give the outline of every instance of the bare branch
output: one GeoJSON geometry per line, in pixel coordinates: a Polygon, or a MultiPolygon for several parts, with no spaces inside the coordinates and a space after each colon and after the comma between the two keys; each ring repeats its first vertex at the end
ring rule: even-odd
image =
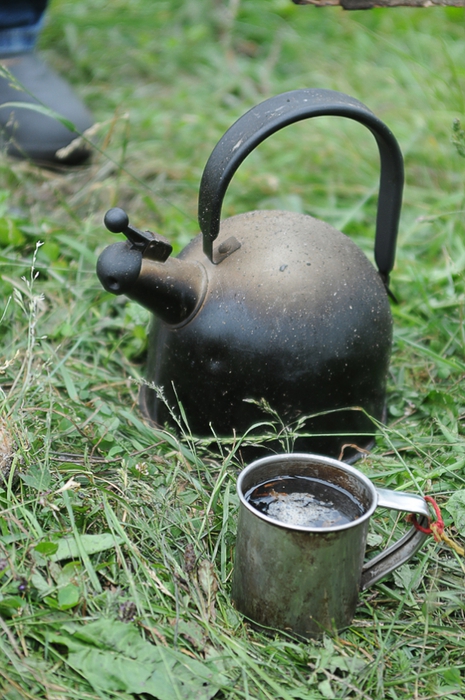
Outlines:
{"type": "Polygon", "coordinates": [[[293,0],[294,3],[300,5],[313,5],[318,6],[339,5],[348,10],[352,10],[371,9],[377,7],[397,7],[401,6],[416,7],[450,6],[459,7],[464,7],[464,0],[293,0]]]}

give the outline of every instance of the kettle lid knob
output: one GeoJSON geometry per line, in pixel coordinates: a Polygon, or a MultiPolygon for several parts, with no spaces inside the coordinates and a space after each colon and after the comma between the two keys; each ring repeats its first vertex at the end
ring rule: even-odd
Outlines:
{"type": "Polygon", "coordinates": [[[129,218],[126,212],[122,209],[118,207],[114,207],[107,211],[104,218],[104,223],[106,227],[110,232],[115,233],[124,233],[128,229],[129,223],[129,218]]]}

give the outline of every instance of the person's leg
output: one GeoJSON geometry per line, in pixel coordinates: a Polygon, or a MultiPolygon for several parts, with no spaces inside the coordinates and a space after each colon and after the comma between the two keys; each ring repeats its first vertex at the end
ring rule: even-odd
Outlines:
{"type": "Polygon", "coordinates": [[[49,0],[0,0],[0,56],[4,56],[19,53],[24,53],[33,50],[42,27],[44,13],[49,0]]]}
{"type": "Polygon", "coordinates": [[[67,83],[49,68],[33,51],[42,26],[47,0],[0,0],[0,145],[9,155],[30,159],[39,164],[50,166],[80,164],[88,158],[90,151],[87,146],[82,144],[74,148],[69,147],[72,141],[81,133],[93,125],[92,117],[67,83]],[[63,117],[75,127],[75,131],[66,128],[58,119],[28,107],[17,107],[18,102],[31,105],[47,107],[63,117]]]}

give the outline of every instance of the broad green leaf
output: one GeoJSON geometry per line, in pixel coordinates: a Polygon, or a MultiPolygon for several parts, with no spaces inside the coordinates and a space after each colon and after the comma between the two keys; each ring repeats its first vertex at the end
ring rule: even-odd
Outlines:
{"type": "Polygon", "coordinates": [[[83,574],[84,567],[80,561],[70,561],[61,568],[57,576],[57,583],[61,586],[65,585],[69,583],[76,583],[76,578],[83,574]]]}
{"type": "Polygon", "coordinates": [[[194,620],[186,621],[180,618],[178,625],[178,633],[185,638],[196,648],[203,648],[205,645],[205,633],[203,627],[194,620]]]}
{"type": "Polygon", "coordinates": [[[451,497],[445,506],[446,509],[452,517],[455,525],[460,535],[465,536],[465,490],[457,490],[451,497]]]}
{"type": "Polygon", "coordinates": [[[318,684],[318,688],[322,696],[331,700],[336,697],[332,688],[329,679],[328,681],[327,679],[322,681],[318,684]]]}
{"type": "Polygon", "coordinates": [[[79,601],[80,595],[78,587],[70,583],[65,586],[58,591],[58,604],[61,610],[66,610],[76,606],[79,601]]]}
{"type": "Polygon", "coordinates": [[[16,224],[12,219],[2,218],[0,221],[0,243],[3,245],[14,245],[18,246],[24,243],[26,239],[16,224]]]}
{"type": "Polygon", "coordinates": [[[33,587],[37,590],[42,597],[49,595],[53,589],[53,586],[49,585],[46,579],[36,570],[31,576],[31,583],[33,587]]]}
{"type": "Polygon", "coordinates": [[[57,552],[58,548],[58,544],[54,542],[47,541],[43,541],[38,544],[34,548],[37,552],[45,556],[52,556],[57,552]]]}
{"type": "Polygon", "coordinates": [[[462,680],[460,670],[456,668],[452,667],[440,673],[446,682],[452,686],[461,687],[462,685],[462,680]]]}
{"type": "Polygon", "coordinates": [[[18,609],[23,608],[26,604],[25,599],[15,595],[11,595],[13,596],[8,596],[0,600],[0,616],[10,618],[18,609]]]}
{"type": "Polygon", "coordinates": [[[62,365],[59,370],[61,374],[67,390],[69,397],[72,401],[78,401],[78,395],[74,383],[70,374],[64,365],[62,365]]]}
{"type": "Polygon", "coordinates": [[[46,491],[49,489],[51,482],[51,474],[47,469],[43,469],[36,465],[32,465],[26,473],[20,473],[20,477],[24,483],[31,488],[38,491],[46,491]]]}
{"type": "MultiPolygon", "coordinates": [[[[116,544],[121,544],[123,540],[110,533],[103,533],[98,535],[80,535],[80,542],[86,554],[90,555],[104,551],[113,548],[116,544]]],[[[79,559],[80,551],[76,542],[75,538],[71,536],[58,540],[57,544],[58,546],[57,551],[49,558],[55,562],[67,559],[79,559]]]]}
{"type": "Polygon", "coordinates": [[[421,579],[416,572],[415,568],[411,568],[408,564],[403,564],[405,565],[400,566],[397,570],[393,572],[394,579],[397,586],[406,590],[414,590],[418,587],[421,582],[421,579]]]}
{"type": "Polygon", "coordinates": [[[366,662],[362,659],[356,656],[348,657],[336,654],[324,665],[333,673],[338,671],[354,673],[353,672],[362,670],[366,666],[366,662]]]}
{"type": "Polygon", "coordinates": [[[136,695],[146,694],[155,697],[159,700],[210,700],[227,682],[213,661],[199,661],[178,651],[162,646],[156,646],[143,639],[135,626],[114,620],[101,619],[86,625],[72,624],[63,625],[61,633],[51,633],[46,637],[49,644],[57,643],[68,648],[68,664],[83,676],[97,692],[124,692],[136,695]]]}
{"type": "Polygon", "coordinates": [[[381,544],[383,540],[382,536],[376,533],[368,533],[367,538],[367,545],[371,547],[373,547],[377,546],[381,544]]]}

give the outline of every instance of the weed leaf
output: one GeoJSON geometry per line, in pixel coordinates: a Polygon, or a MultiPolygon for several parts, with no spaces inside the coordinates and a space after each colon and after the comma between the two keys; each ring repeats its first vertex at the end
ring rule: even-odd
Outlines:
{"type": "MultiPolygon", "coordinates": [[[[97,535],[81,535],[80,538],[81,545],[88,556],[97,553],[113,548],[116,545],[122,543],[122,538],[118,538],[110,533],[104,533],[97,535]]],[[[60,539],[56,544],[58,545],[56,552],[50,557],[51,561],[56,562],[68,559],[79,559],[80,555],[80,551],[75,539],[73,536],[60,539]]]]}
{"type": "Polygon", "coordinates": [[[445,507],[446,509],[452,517],[455,525],[460,535],[465,536],[465,490],[457,490],[450,498],[445,507]]]}
{"type": "Polygon", "coordinates": [[[51,482],[51,475],[49,471],[36,465],[32,465],[26,474],[20,474],[20,477],[27,486],[33,489],[41,492],[46,491],[49,489],[51,482]]]}
{"type": "Polygon", "coordinates": [[[324,698],[332,699],[336,697],[333,691],[330,683],[329,680],[324,680],[318,684],[318,688],[324,698]]]}
{"type": "Polygon", "coordinates": [[[61,610],[66,610],[76,606],[78,604],[80,596],[78,587],[70,583],[65,586],[58,591],[58,604],[61,610]]]}
{"type": "Polygon", "coordinates": [[[125,623],[108,619],[101,619],[84,626],[72,623],[64,626],[60,634],[52,633],[47,638],[48,644],[58,644],[68,648],[68,664],[84,676],[93,688],[98,692],[124,692],[136,694],[144,694],[162,700],[187,700],[193,698],[200,700],[210,700],[225,684],[226,680],[211,661],[201,662],[182,653],[166,647],[155,646],[142,638],[136,627],[125,623]]]}
{"type": "Polygon", "coordinates": [[[35,551],[44,556],[52,556],[57,553],[58,548],[58,544],[55,542],[47,541],[43,541],[38,544],[34,547],[35,551]]]}

